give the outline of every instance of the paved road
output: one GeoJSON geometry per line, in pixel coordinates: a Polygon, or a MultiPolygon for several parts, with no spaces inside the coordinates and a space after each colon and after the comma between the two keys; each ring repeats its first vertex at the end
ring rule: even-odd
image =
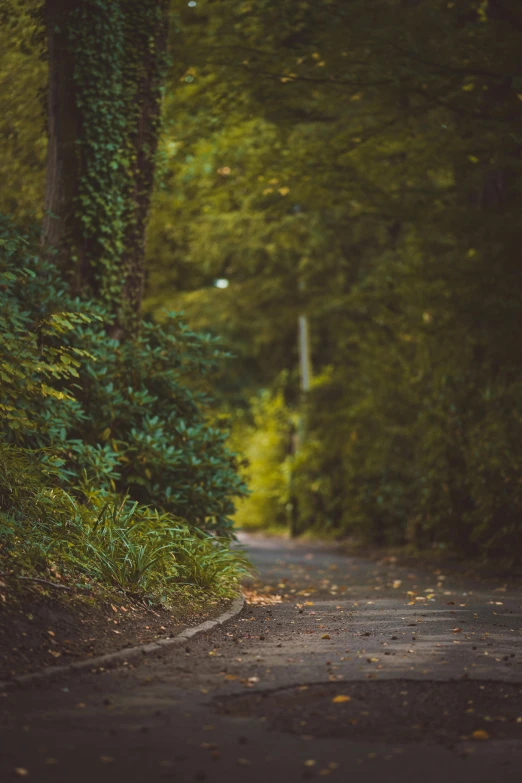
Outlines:
{"type": "Polygon", "coordinates": [[[505,783],[522,781],[522,593],[504,584],[476,584],[454,574],[402,568],[389,561],[378,564],[344,556],[323,546],[250,538],[244,540],[260,573],[248,588],[252,603],[225,628],[195,640],[187,646],[111,671],[72,676],[34,688],[0,694],[0,781],[26,776],[33,780],[72,783],[119,781],[138,783],[156,780],[273,783],[328,777],[337,781],[397,781],[420,775],[424,782],[490,783],[495,775],[505,783]]]}

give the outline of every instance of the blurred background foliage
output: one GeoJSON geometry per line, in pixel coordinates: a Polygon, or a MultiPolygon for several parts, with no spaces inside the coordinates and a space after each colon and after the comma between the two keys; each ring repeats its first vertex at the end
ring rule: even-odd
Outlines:
{"type": "MultiPolygon", "coordinates": [[[[287,526],[291,514],[295,529],[356,536],[373,543],[452,548],[468,554],[520,560],[522,551],[522,456],[521,267],[522,13],[517,0],[368,0],[251,1],[172,0],[171,63],[165,94],[156,186],[148,231],[146,315],[155,323],[166,323],[165,311],[182,311],[190,329],[220,335],[235,358],[220,370],[212,386],[221,412],[234,426],[233,444],[245,454],[253,494],[241,504],[238,520],[242,526],[287,526]],[[297,368],[297,316],[305,312],[311,324],[314,385],[303,404],[297,368]]],[[[33,27],[31,2],[12,0],[7,5],[23,9],[1,27],[0,83],[7,85],[6,109],[0,120],[2,194],[0,208],[24,222],[40,211],[44,149],[41,43],[33,27]]]]}

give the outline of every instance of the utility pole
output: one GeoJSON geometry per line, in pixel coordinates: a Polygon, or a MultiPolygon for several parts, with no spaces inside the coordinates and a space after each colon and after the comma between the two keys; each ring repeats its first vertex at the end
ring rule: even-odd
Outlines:
{"type": "Polygon", "coordinates": [[[307,315],[300,315],[298,319],[298,340],[299,354],[300,376],[300,389],[303,400],[306,394],[310,390],[311,378],[311,362],[310,339],[309,321],[307,315]]]}
{"type": "MultiPolygon", "coordinates": [[[[298,428],[295,439],[295,446],[294,457],[298,453],[304,442],[306,435],[306,430],[305,413],[307,401],[307,394],[310,390],[312,373],[309,319],[307,315],[301,314],[298,318],[298,347],[300,378],[300,394],[298,428]]],[[[297,500],[292,488],[291,492],[290,513],[290,536],[295,538],[298,534],[298,515],[297,500]]]]}

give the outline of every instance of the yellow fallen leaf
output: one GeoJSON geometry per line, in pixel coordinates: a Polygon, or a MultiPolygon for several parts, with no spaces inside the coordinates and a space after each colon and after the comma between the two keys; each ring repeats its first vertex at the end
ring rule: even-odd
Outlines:
{"type": "Polygon", "coordinates": [[[329,634],[327,633],[326,633],[321,636],[321,639],[324,639],[329,640],[331,638],[329,634]]]}
{"type": "Polygon", "coordinates": [[[490,736],[488,732],[482,729],[478,729],[473,732],[471,736],[473,739],[481,741],[489,740],[490,736]]]}
{"type": "Polygon", "coordinates": [[[304,766],[308,767],[312,767],[316,765],[316,761],[311,759],[304,761],[304,766]]]}
{"type": "Polygon", "coordinates": [[[346,695],[341,694],[336,696],[332,699],[333,704],[334,703],[343,703],[351,701],[351,697],[346,695]]]}
{"type": "Polygon", "coordinates": [[[28,776],[29,774],[28,770],[24,768],[17,767],[14,771],[16,776],[22,777],[24,776],[28,776]]]}
{"type": "Polygon", "coordinates": [[[458,627],[453,629],[453,633],[458,633],[462,632],[462,628],[458,628],[458,627]]]}

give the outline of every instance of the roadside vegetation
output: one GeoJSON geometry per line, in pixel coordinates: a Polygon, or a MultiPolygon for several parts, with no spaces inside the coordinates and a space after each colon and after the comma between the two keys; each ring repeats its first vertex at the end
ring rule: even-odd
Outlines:
{"type": "Polygon", "coordinates": [[[6,570],[52,568],[123,589],[164,596],[170,584],[231,592],[246,568],[230,542],[234,526],[353,538],[372,544],[441,551],[520,564],[522,557],[522,417],[520,229],[522,84],[520,76],[521,9],[512,0],[399,0],[297,3],[73,0],[65,11],[57,0],[6,0],[0,12],[0,79],[5,95],[0,124],[1,375],[2,553],[6,570]],[[299,388],[297,317],[306,316],[310,328],[313,381],[306,395],[299,388]]]}
{"type": "Polygon", "coordinates": [[[2,345],[0,368],[0,407],[3,413],[0,446],[0,569],[4,578],[27,580],[40,576],[83,590],[117,590],[143,596],[167,606],[176,601],[176,593],[201,592],[223,599],[236,593],[247,564],[241,552],[230,549],[232,494],[245,492],[235,469],[236,457],[225,447],[226,433],[213,418],[202,380],[222,358],[215,339],[192,333],[175,315],[164,328],[144,323],[137,339],[124,346],[106,335],[107,314],[94,302],[72,297],[53,264],[43,261],[32,238],[20,234],[4,219],[0,244],[0,329],[2,345]],[[190,387],[189,377],[199,379],[190,387]]]}
{"type": "Polygon", "coordinates": [[[142,314],[144,236],[154,178],[161,109],[161,93],[167,65],[168,3],[85,1],[69,3],[10,0],[1,7],[0,81],[6,88],[0,131],[2,150],[0,216],[0,595],[17,602],[26,588],[59,596],[61,587],[87,597],[129,596],[153,606],[174,607],[182,603],[200,607],[235,595],[248,567],[245,556],[233,543],[232,520],[235,499],[246,494],[236,455],[229,449],[223,418],[212,401],[212,377],[227,358],[216,337],[190,329],[178,313],[166,313],[161,325],[142,314]]]}

